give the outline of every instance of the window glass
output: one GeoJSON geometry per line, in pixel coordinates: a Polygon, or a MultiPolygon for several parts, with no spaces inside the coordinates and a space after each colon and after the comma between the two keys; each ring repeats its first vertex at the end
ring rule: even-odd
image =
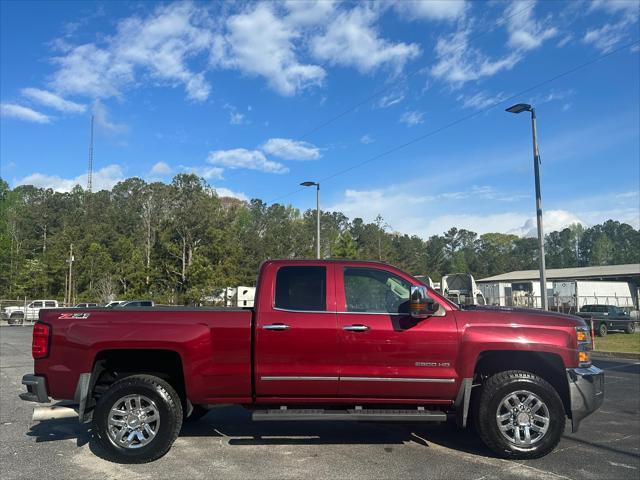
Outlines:
{"type": "Polygon", "coordinates": [[[56,307],[56,303],[52,301],[46,301],[45,303],[45,307],[50,307],[48,308],[55,307],[56,307]]]}
{"type": "Polygon", "coordinates": [[[33,307],[31,308],[42,308],[42,306],[43,306],[41,301],[35,301],[37,302],[33,302],[31,306],[33,307]]]}
{"type": "Polygon", "coordinates": [[[315,311],[326,311],[326,268],[318,266],[293,266],[291,267],[283,267],[278,270],[276,278],[276,284],[275,307],[292,310],[315,311]]]}
{"type": "Polygon", "coordinates": [[[347,312],[386,313],[408,313],[411,284],[391,273],[381,270],[366,268],[349,268],[344,269],[344,279],[346,306],[347,312]]]}

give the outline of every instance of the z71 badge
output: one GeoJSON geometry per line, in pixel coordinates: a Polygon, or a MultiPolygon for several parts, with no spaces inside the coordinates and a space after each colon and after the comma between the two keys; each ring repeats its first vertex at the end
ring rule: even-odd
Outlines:
{"type": "Polygon", "coordinates": [[[91,313],[63,313],[59,315],[58,319],[84,319],[89,318],[90,314],[91,313]]]}

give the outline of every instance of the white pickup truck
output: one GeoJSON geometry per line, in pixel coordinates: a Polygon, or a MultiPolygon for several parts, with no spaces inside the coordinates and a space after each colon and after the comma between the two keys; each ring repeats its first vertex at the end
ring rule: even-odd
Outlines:
{"type": "Polygon", "coordinates": [[[60,304],[55,300],[35,300],[24,306],[9,306],[4,308],[2,312],[2,319],[7,320],[9,324],[22,324],[25,320],[34,322],[38,320],[40,310],[44,308],[58,308],[60,304]]]}

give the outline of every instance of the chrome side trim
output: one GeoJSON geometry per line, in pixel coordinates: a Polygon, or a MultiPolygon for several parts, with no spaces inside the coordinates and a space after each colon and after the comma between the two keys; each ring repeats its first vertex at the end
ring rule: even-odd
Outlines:
{"type": "Polygon", "coordinates": [[[376,312],[354,312],[342,311],[338,311],[337,314],[350,315],[374,315],[395,316],[410,316],[410,312],[402,313],[398,313],[376,312]]]}
{"type": "Polygon", "coordinates": [[[310,380],[317,381],[363,381],[386,382],[408,382],[431,383],[454,383],[456,379],[448,378],[418,378],[396,377],[347,377],[315,376],[263,376],[259,378],[264,381],[291,381],[289,380],[300,381],[310,380]]]}
{"type": "Polygon", "coordinates": [[[263,376],[259,378],[264,381],[284,381],[295,380],[304,381],[308,380],[327,381],[338,381],[340,377],[334,377],[312,376],[263,376]]]}
{"type": "Polygon", "coordinates": [[[434,383],[454,383],[456,379],[448,378],[418,378],[396,377],[340,377],[340,381],[368,381],[391,382],[411,382],[434,383]]]}

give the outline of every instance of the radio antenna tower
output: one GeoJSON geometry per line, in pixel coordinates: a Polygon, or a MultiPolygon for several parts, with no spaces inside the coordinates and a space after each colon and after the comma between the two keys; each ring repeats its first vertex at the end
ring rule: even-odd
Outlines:
{"type": "Polygon", "coordinates": [[[94,132],[94,115],[91,116],[90,140],[88,160],[88,167],[87,188],[87,192],[91,193],[92,189],[92,182],[93,160],[93,154],[94,132]]]}

